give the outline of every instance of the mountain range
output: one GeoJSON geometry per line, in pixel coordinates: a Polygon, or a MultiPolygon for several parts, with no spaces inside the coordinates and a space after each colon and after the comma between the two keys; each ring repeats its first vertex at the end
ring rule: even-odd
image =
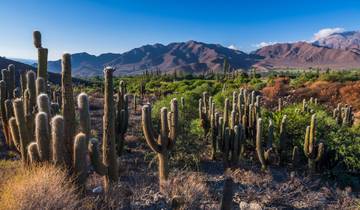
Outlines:
{"type": "MultiPolygon", "coordinates": [[[[201,42],[193,41],[171,43],[167,45],[160,44],[146,45],[136,48],[124,53],[107,53],[96,56],[85,52],[72,54],[72,61],[73,75],[82,77],[99,76],[103,75],[102,71],[105,66],[114,66],[117,70],[114,75],[127,75],[140,74],[147,70],[160,70],[164,72],[182,71],[189,73],[201,73],[205,71],[221,71],[225,59],[227,59],[231,69],[247,69],[254,68],[265,71],[276,69],[311,68],[334,69],[349,69],[360,68],[360,32],[354,31],[347,31],[349,32],[334,33],[320,39],[310,42],[279,43],[263,47],[251,53],[246,53],[235,49],[231,49],[218,44],[210,44],[201,42]]],[[[61,72],[61,60],[48,61],[48,70],[57,73],[61,72]]]]}

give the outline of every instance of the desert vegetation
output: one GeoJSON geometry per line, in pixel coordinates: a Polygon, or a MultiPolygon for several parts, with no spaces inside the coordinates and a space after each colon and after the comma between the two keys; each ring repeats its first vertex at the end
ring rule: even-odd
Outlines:
{"type": "Polygon", "coordinates": [[[40,31],[34,31],[34,45],[38,52],[37,72],[22,70],[19,78],[15,78],[16,66],[12,65],[1,71],[0,92],[1,137],[0,150],[0,209],[233,209],[296,208],[359,209],[360,171],[360,75],[359,71],[281,71],[264,74],[254,71],[231,70],[225,62],[223,72],[205,72],[196,76],[180,72],[164,73],[158,70],[146,70],[142,75],[115,77],[113,67],[104,67],[104,76],[78,80],[77,84],[73,83],[70,53],[62,55],[61,84],[48,82],[47,56],[48,50],[42,46],[40,31]]]}

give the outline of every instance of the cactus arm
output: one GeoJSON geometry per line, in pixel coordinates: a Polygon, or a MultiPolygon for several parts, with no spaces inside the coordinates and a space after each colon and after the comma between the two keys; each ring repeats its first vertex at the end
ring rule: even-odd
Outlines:
{"type": "Polygon", "coordinates": [[[82,192],[85,190],[85,187],[87,175],[87,160],[86,162],[87,154],[87,150],[86,146],[87,142],[87,138],[85,134],[84,133],[80,133],[76,135],[74,142],[74,146],[73,150],[74,152],[73,162],[73,166],[75,177],[75,182],[79,187],[82,192]]]}
{"type": "Polygon", "coordinates": [[[48,121],[48,117],[46,113],[44,112],[40,112],[36,115],[35,124],[35,131],[36,141],[41,162],[42,161],[49,161],[50,159],[50,143],[49,134],[48,121]]]}
{"type": "Polygon", "coordinates": [[[171,100],[170,107],[171,111],[168,116],[169,128],[170,132],[169,133],[169,148],[167,149],[171,149],[173,148],[175,144],[179,126],[178,125],[178,105],[176,97],[171,100]]]}
{"type": "Polygon", "coordinates": [[[317,157],[316,155],[315,161],[317,162],[321,160],[323,156],[324,152],[325,148],[324,150],[324,145],[323,143],[319,143],[318,146],[317,157]]]}
{"type": "Polygon", "coordinates": [[[81,93],[80,95],[79,93],[77,100],[79,116],[80,131],[85,134],[87,141],[87,145],[90,138],[90,119],[89,106],[89,102],[87,94],[83,93],[81,93]]]}
{"type": "Polygon", "coordinates": [[[310,152],[309,154],[309,140],[310,130],[310,126],[307,126],[306,129],[304,144],[304,152],[306,156],[309,156],[310,152]]]}
{"type": "Polygon", "coordinates": [[[262,141],[261,137],[262,131],[262,120],[260,117],[257,121],[256,138],[256,149],[259,161],[260,161],[263,170],[266,169],[266,163],[262,146],[262,141]]]}
{"type": "Polygon", "coordinates": [[[157,142],[155,136],[154,138],[153,130],[154,130],[152,126],[151,119],[151,110],[150,105],[144,105],[142,108],[142,126],[144,135],[147,143],[154,152],[160,153],[161,151],[161,147],[157,142]]]}
{"type": "Polygon", "coordinates": [[[9,123],[12,139],[15,146],[18,151],[21,151],[20,139],[18,127],[16,123],[16,121],[15,117],[11,117],[9,120],[9,123]]]}
{"type": "Polygon", "coordinates": [[[27,162],[27,152],[26,152],[28,144],[30,143],[28,132],[28,129],[26,125],[23,101],[20,99],[16,99],[13,103],[15,116],[17,125],[18,126],[20,139],[21,153],[23,164],[26,164],[27,162]]]}
{"type": "Polygon", "coordinates": [[[33,142],[29,144],[27,148],[27,161],[28,159],[31,164],[36,164],[40,162],[40,159],[38,151],[38,147],[36,142],[33,142]]]}
{"type": "Polygon", "coordinates": [[[315,137],[316,139],[316,116],[314,113],[311,118],[310,132],[309,139],[309,153],[312,154],[313,152],[314,146],[316,141],[315,137]]]}
{"type": "Polygon", "coordinates": [[[90,160],[92,165],[93,166],[96,173],[103,176],[107,174],[108,173],[107,168],[103,163],[101,160],[99,149],[98,141],[95,139],[91,139],[89,142],[88,148],[90,160]]]}
{"type": "Polygon", "coordinates": [[[65,159],[64,155],[65,151],[64,138],[64,120],[63,116],[60,115],[54,116],[51,121],[51,133],[52,153],[52,159],[56,166],[57,165],[65,165],[65,159]]]}

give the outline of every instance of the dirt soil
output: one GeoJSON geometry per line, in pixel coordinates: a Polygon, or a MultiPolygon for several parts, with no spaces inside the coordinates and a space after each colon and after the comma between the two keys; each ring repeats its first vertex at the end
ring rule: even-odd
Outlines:
{"type": "MultiPolygon", "coordinates": [[[[290,171],[291,167],[283,168],[271,165],[268,173],[261,172],[257,160],[244,160],[237,166],[225,171],[221,159],[214,161],[206,157],[202,159],[198,171],[182,171],[181,169],[171,168],[169,186],[165,193],[160,193],[158,185],[157,159],[145,158],[152,153],[142,136],[140,125],[141,115],[141,106],[139,105],[136,111],[131,109],[130,125],[126,139],[126,147],[124,155],[119,158],[122,166],[120,170],[121,177],[112,195],[105,199],[99,190],[102,185],[102,178],[95,174],[91,175],[87,185],[88,191],[87,202],[90,208],[142,209],[171,209],[173,204],[179,202],[183,204],[183,209],[219,209],[225,177],[230,176],[234,179],[233,189],[234,193],[233,200],[233,209],[352,209],[356,209],[355,205],[357,193],[352,192],[351,188],[339,189],[336,185],[321,180],[318,175],[308,176],[302,168],[290,171]]],[[[92,108],[92,128],[96,128],[98,135],[101,136],[102,132],[101,118],[102,114],[102,98],[91,98],[92,108]]],[[[277,85],[280,90],[278,94],[283,94],[283,87],[286,91],[286,84],[277,85]]],[[[305,88],[317,87],[318,85],[305,88]]]]}

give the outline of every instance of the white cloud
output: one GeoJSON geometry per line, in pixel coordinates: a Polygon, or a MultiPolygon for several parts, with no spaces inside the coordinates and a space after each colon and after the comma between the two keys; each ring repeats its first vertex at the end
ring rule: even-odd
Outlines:
{"type": "Polygon", "coordinates": [[[234,50],[238,50],[238,49],[235,45],[231,44],[233,45],[228,46],[228,48],[234,50]]]}
{"type": "Polygon", "coordinates": [[[325,28],[320,30],[316,33],[315,33],[313,37],[313,41],[314,41],[321,40],[319,39],[325,38],[330,35],[335,33],[339,33],[344,31],[344,28],[337,27],[335,28],[325,28]]]}
{"type": "Polygon", "coordinates": [[[254,47],[259,48],[265,47],[271,45],[279,43],[277,42],[273,42],[269,41],[271,42],[261,42],[257,44],[253,45],[254,47]]]}

